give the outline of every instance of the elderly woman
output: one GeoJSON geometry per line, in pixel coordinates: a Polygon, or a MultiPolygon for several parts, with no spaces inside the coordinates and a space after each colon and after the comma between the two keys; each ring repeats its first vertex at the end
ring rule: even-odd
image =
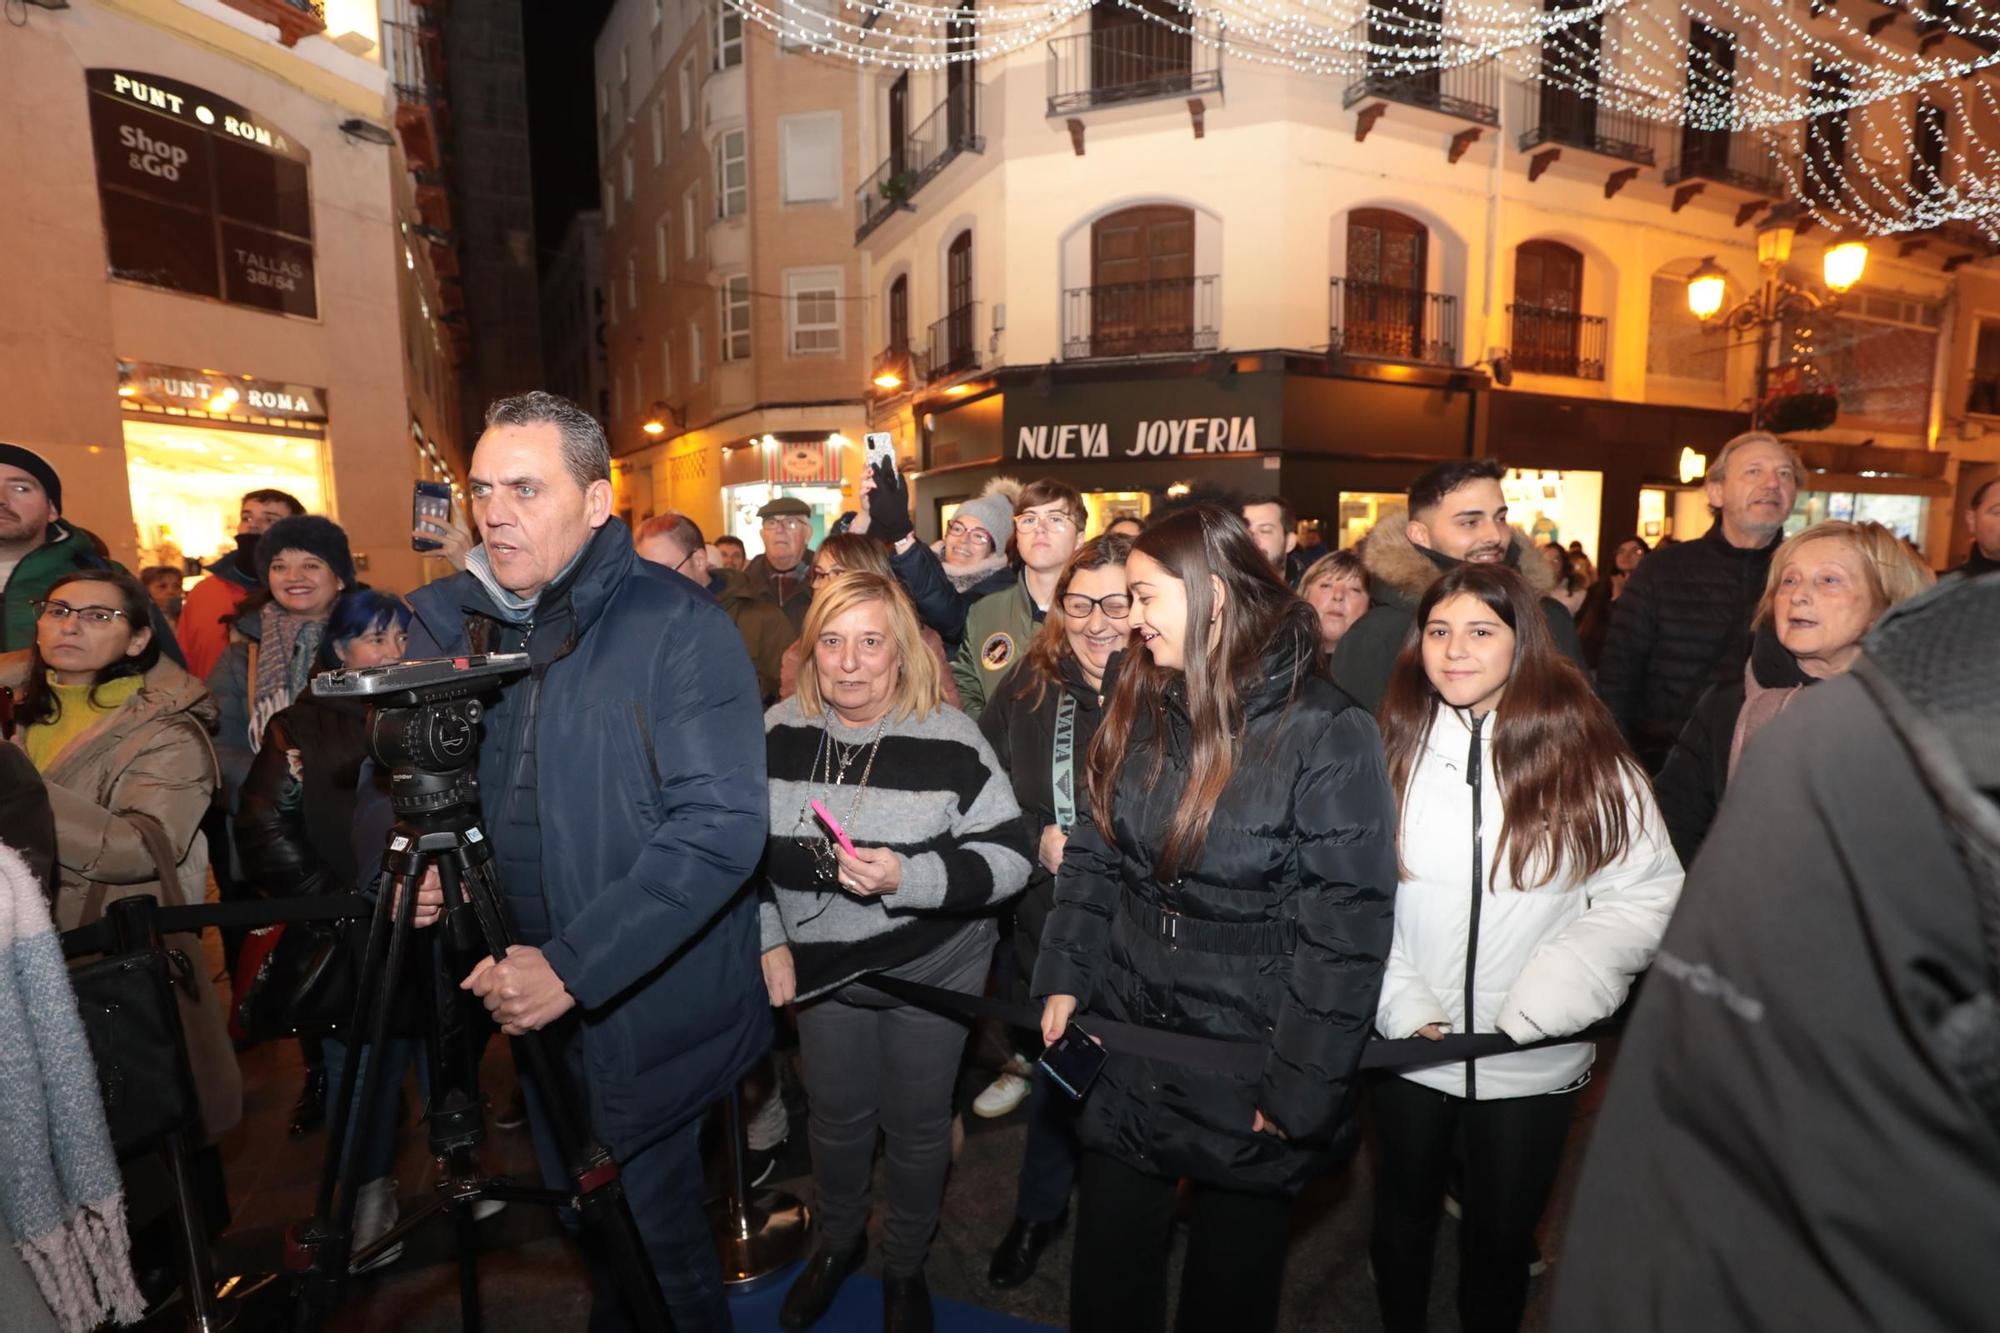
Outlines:
{"type": "MultiPolygon", "coordinates": [[[[850,532],[829,537],[815,553],[808,579],[814,595],[843,573],[864,572],[893,578],[889,548],[872,536],[850,532]]],[[[960,698],[942,639],[927,624],[920,629],[923,646],[938,659],[943,701],[954,708],[960,707],[960,698]]],[[[797,692],[800,667],[805,658],[809,640],[802,636],[781,657],[778,699],[788,699],[797,692]]]]}
{"type": "Polygon", "coordinates": [[[1357,552],[1342,549],[1322,557],[1308,567],[1298,586],[1299,595],[1313,608],[1318,618],[1319,642],[1322,652],[1329,655],[1347,631],[1370,607],[1368,574],[1357,552]]]}
{"type": "Polygon", "coordinates": [[[772,1004],[796,1003],[818,1207],[819,1246],[785,1298],[779,1321],[788,1329],[805,1329],[827,1312],[841,1283],[863,1260],[877,1130],[884,1136],[887,1209],[883,1243],[885,1329],[930,1329],[932,1307],[922,1268],[938,1220],[950,1154],[951,1096],[967,1028],[960,1020],[899,1001],[859,981],[871,973],[976,995],[984,985],[997,934],[990,907],[1018,893],[1028,878],[1031,849],[1009,781],[971,719],[942,702],[938,658],[923,645],[914,609],[894,578],[875,573],[846,573],[821,584],[807,613],[797,694],[766,714],[771,826],[763,898],[763,965],[772,1004]]]}
{"type": "Polygon", "coordinates": [[[1753,648],[1742,679],[1712,686],[1700,700],[1654,783],[1673,843],[1684,864],[1690,865],[1709,828],[1746,743],[1791,703],[1801,689],[1847,670],[1861,652],[1861,640],[1882,612],[1930,587],[1936,577],[1889,530],[1878,524],[1831,521],[1813,526],[1786,540],[1774,554],[1764,594],[1756,614],[1753,648]]]}

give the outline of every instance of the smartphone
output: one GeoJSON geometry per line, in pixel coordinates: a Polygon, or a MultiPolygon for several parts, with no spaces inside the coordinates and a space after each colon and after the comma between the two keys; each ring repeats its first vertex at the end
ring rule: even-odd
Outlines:
{"type": "MultiPolygon", "coordinates": [[[[426,522],[434,522],[444,526],[450,526],[452,498],[449,483],[420,480],[414,483],[412,529],[426,522]]],[[[441,549],[444,544],[438,540],[412,536],[412,548],[418,551],[431,551],[441,549]]]]}
{"type": "Polygon", "coordinates": [[[1058,1040],[1044,1051],[1038,1062],[1064,1092],[1073,1099],[1081,1099],[1101,1072],[1107,1059],[1107,1052],[1072,1020],[1058,1040]]]}
{"type": "Polygon", "coordinates": [[[851,856],[857,856],[856,848],[838,821],[819,799],[812,799],[809,804],[812,810],[843,849],[851,856]]]}
{"type": "Polygon", "coordinates": [[[885,432],[869,432],[864,435],[864,465],[872,471],[879,466],[886,466],[893,475],[896,465],[892,434],[885,432]]]}

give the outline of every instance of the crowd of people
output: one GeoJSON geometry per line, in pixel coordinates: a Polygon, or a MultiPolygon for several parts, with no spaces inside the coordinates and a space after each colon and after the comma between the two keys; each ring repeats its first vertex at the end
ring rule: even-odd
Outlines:
{"type": "MultiPolygon", "coordinates": [[[[1499,464],[1455,459],[1429,468],[1354,550],[1302,551],[1284,500],[1190,503],[1091,531],[1083,496],[1053,477],[999,483],[958,506],[935,546],[917,538],[908,487],[891,466],[867,474],[856,509],[814,547],[810,510],[790,497],[763,506],[758,556],[677,514],[615,519],[605,436],[573,403],[534,392],[494,403],[471,462],[471,527],[426,526],[457,571],[402,598],[364,585],[342,529],[276,490],[243,497],[237,546],[183,594],[177,570],[131,578],[62,515],[61,478],[32,451],[0,444],[0,681],[14,691],[0,763],[1,841],[25,858],[60,929],[95,921],[117,896],[268,898],[375,890],[388,814],[361,707],[311,691],[318,673],[473,652],[525,652],[532,666],[486,707],[477,775],[498,878],[519,942],[502,961],[466,959],[461,993],[504,1035],[548,1031],[609,1147],[678,1328],[730,1326],[703,1207],[702,1116],[740,1089],[766,1160],[790,1122],[769,1054],[776,1020],[795,1033],[812,1163],[816,1248],[783,1299],[783,1327],[813,1327],[867,1256],[880,1139],[885,1329],[932,1327],[925,1268],[954,1151],[954,1116],[1028,1110],[1011,1225],[993,1241],[992,1285],[1025,1283],[1075,1208],[1071,1327],[1127,1330],[1275,1328],[1296,1195],[1370,1143],[1375,1191],[1371,1265],[1386,1328],[1424,1329],[1437,1227],[1448,1196],[1460,1220],[1457,1308],[1465,1329],[1515,1329],[1598,1025],[1616,1015],[1661,948],[1697,850],[1728,827],[1740,767],[1802,694],[1854,669],[1872,626],[1935,581],[1905,543],[1874,523],[1825,522],[1785,535],[1802,472],[1791,446],[1761,431],[1732,439],[1709,466],[1710,532],[1656,548],[1635,535],[1608,545],[1601,570],[1581,548],[1538,547],[1510,523],[1499,464]],[[970,1024],[902,987],[1006,998],[1040,1020],[1005,1034],[993,1081],[970,1109],[954,1105],[970,1024]],[[1064,1086],[1035,1061],[1107,1021],[1251,1051],[1249,1067],[1109,1043],[1085,1087],[1064,1086]],[[1533,1049],[1414,1063],[1363,1078],[1363,1046],[1488,1032],[1533,1049]],[[1170,1303],[1167,1242],[1183,1214],[1189,1255],[1170,1303]]],[[[358,928],[328,928],[310,985],[277,997],[263,947],[231,934],[235,1019],[300,1035],[307,1075],[292,1131],[303,1134],[370,1061],[387,1071],[341,1148],[361,1158],[354,1244],[367,1247],[397,1220],[396,1135],[403,1075],[423,1063],[412,1027],[356,1051],[329,1037],[363,948],[358,928]]],[[[241,1116],[241,1084],[220,1003],[187,1032],[201,1097],[206,1223],[229,1221],[217,1143],[241,1116]]],[[[140,1288],[171,1282],[164,1190],[133,1175],[125,1187],[140,1288]]],[[[2000,563],[2000,482],[1972,497],[1973,576],[2000,563]]],[[[541,1088],[523,1079],[524,1113],[545,1178],[566,1181],[541,1088]]],[[[587,1246],[599,1330],[633,1326],[600,1255],[587,1246]]],[[[434,877],[417,892],[416,923],[434,925],[445,905],[434,877]]]]}

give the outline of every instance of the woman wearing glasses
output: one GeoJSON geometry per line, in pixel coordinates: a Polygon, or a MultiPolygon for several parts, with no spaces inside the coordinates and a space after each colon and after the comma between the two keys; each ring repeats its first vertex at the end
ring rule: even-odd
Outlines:
{"type": "MultiPolygon", "coordinates": [[[[1012,939],[1013,968],[1002,959],[1000,987],[1025,1000],[1069,832],[1088,812],[1085,760],[1102,715],[1104,676],[1109,660],[1128,643],[1130,606],[1125,567],[1131,539],[1108,534],[1082,546],[1061,573],[1053,607],[1022,661],[1001,680],[980,719],[980,729],[1009,775],[1037,856],[1026,890],[1018,902],[1012,939]]],[[[993,1256],[988,1277],[995,1287],[1008,1288],[1027,1282],[1066,1212],[1078,1162],[1071,1104],[1026,1062],[1040,1049],[1039,1035],[995,1086],[1017,1104],[1024,1094],[1030,1103],[1026,1142],[1018,1179],[1014,1220],[993,1256]]]]}
{"type": "MultiPolygon", "coordinates": [[[[865,572],[893,579],[888,549],[871,536],[848,533],[829,537],[815,554],[808,578],[815,599],[831,580],[846,572],[865,572]]],[[[944,701],[956,709],[961,706],[959,693],[949,668],[949,661],[939,634],[924,626],[921,631],[922,644],[938,662],[944,701]]],[[[785,700],[797,693],[800,666],[808,649],[803,638],[787,649],[781,661],[778,699],[785,700]]]]}

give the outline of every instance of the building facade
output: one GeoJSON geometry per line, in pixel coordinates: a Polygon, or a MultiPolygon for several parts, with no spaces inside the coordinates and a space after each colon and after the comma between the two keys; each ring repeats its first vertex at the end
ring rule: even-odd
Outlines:
{"type": "Polygon", "coordinates": [[[862,270],[848,221],[857,152],[854,73],[851,66],[787,46],[719,0],[618,0],[596,42],[611,429],[619,510],[635,521],[669,508],[688,513],[708,534],[735,533],[754,554],[762,548],[755,511],[776,494],[797,495],[814,509],[815,540],[852,500],[860,466],[865,361],[862,270]]]}
{"type": "Polygon", "coordinates": [[[586,210],[573,215],[542,279],[540,315],[542,323],[544,377],[547,388],[585,407],[609,428],[610,402],[605,315],[604,219],[600,210],[586,210]]]}
{"type": "MultiPolygon", "coordinates": [[[[1777,327],[1771,343],[1707,329],[1689,310],[1688,279],[1712,259],[1735,301],[1760,289],[1759,238],[1827,164],[1932,200],[1968,183],[1954,157],[1978,98],[1938,115],[1921,91],[1793,126],[1790,137],[1685,130],[1593,95],[1626,82],[1608,47],[1594,89],[1557,88],[1490,57],[1410,75],[1385,56],[1340,79],[1238,57],[1208,20],[1153,22],[1136,6],[1097,5],[1044,40],[980,62],[921,71],[864,66],[853,223],[868,303],[872,420],[920,471],[918,528],[934,537],[951,509],[997,472],[1063,474],[1087,492],[1100,520],[1199,485],[1284,496],[1335,545],[1356,541],[1431,460],[1482,454],[1505,462],[1515,520],[1541,537],[1580,541],[1592,553],[1630,532],[1687,539],[1708,527],[1698,479],[1707,454],[1750,422],[1749,409],[1831,386],[1841,407],[1831,427],[1789,429],[1812,469],[1795,523],[1832,515],[1881,518],[1944,561],[1957,491],[1957,432],[1942,432],[1942,375],[1988,238],[1955,226],[1878,228],[1797,219],[1785,274],[1816,279],[1828,247],[1868,237],[1867,273],[1834,312],[1777,327]]],[[[1755,98],[1769,72],[1746,56],[1733,82],[1713,78],[1757,32],[1733,34],[1661,9],[1685,98],[1755,98]]],[[[1401,0],[1362,13],[1398,41],[1458,42],[1456,7],[1401,0]],[[1429,38],[1409,37],[1412,5],[1441,25],[1429,38]]],[[[1908,19],[1879,37],[1914,51],[1957,40],[1908,19]]],[[[1856,31],[1817,5],[1807,21],[1831,44],[1856,31]]],[[[1603,19],[1562,40],[1599,49],[1603,19]]]]}
{"type": "Polygon", "coordinates": [[[346,0],[305,8],[263,0],[181,5],[78,0],[60,12],[31,7],[0,43],[0,104],[19,133],[0,138],[0,222],[14,242],[0,252],[0,289],[8,293],[0,343],[10,369],[0,390],[0,437],[42,451],[65,478],[66,517],[98,535],[128,565],[204,560],[231,548],[240,494],[253,487],[279,486],[344,524],[368,582],[399,590],[423,581],[426,563],[410,549],[409,481],[457,468],[455,385],[430,257],[405,241],[418,216],[413,183],[394,134],[381,16],[372,0],[346,0]]]}

